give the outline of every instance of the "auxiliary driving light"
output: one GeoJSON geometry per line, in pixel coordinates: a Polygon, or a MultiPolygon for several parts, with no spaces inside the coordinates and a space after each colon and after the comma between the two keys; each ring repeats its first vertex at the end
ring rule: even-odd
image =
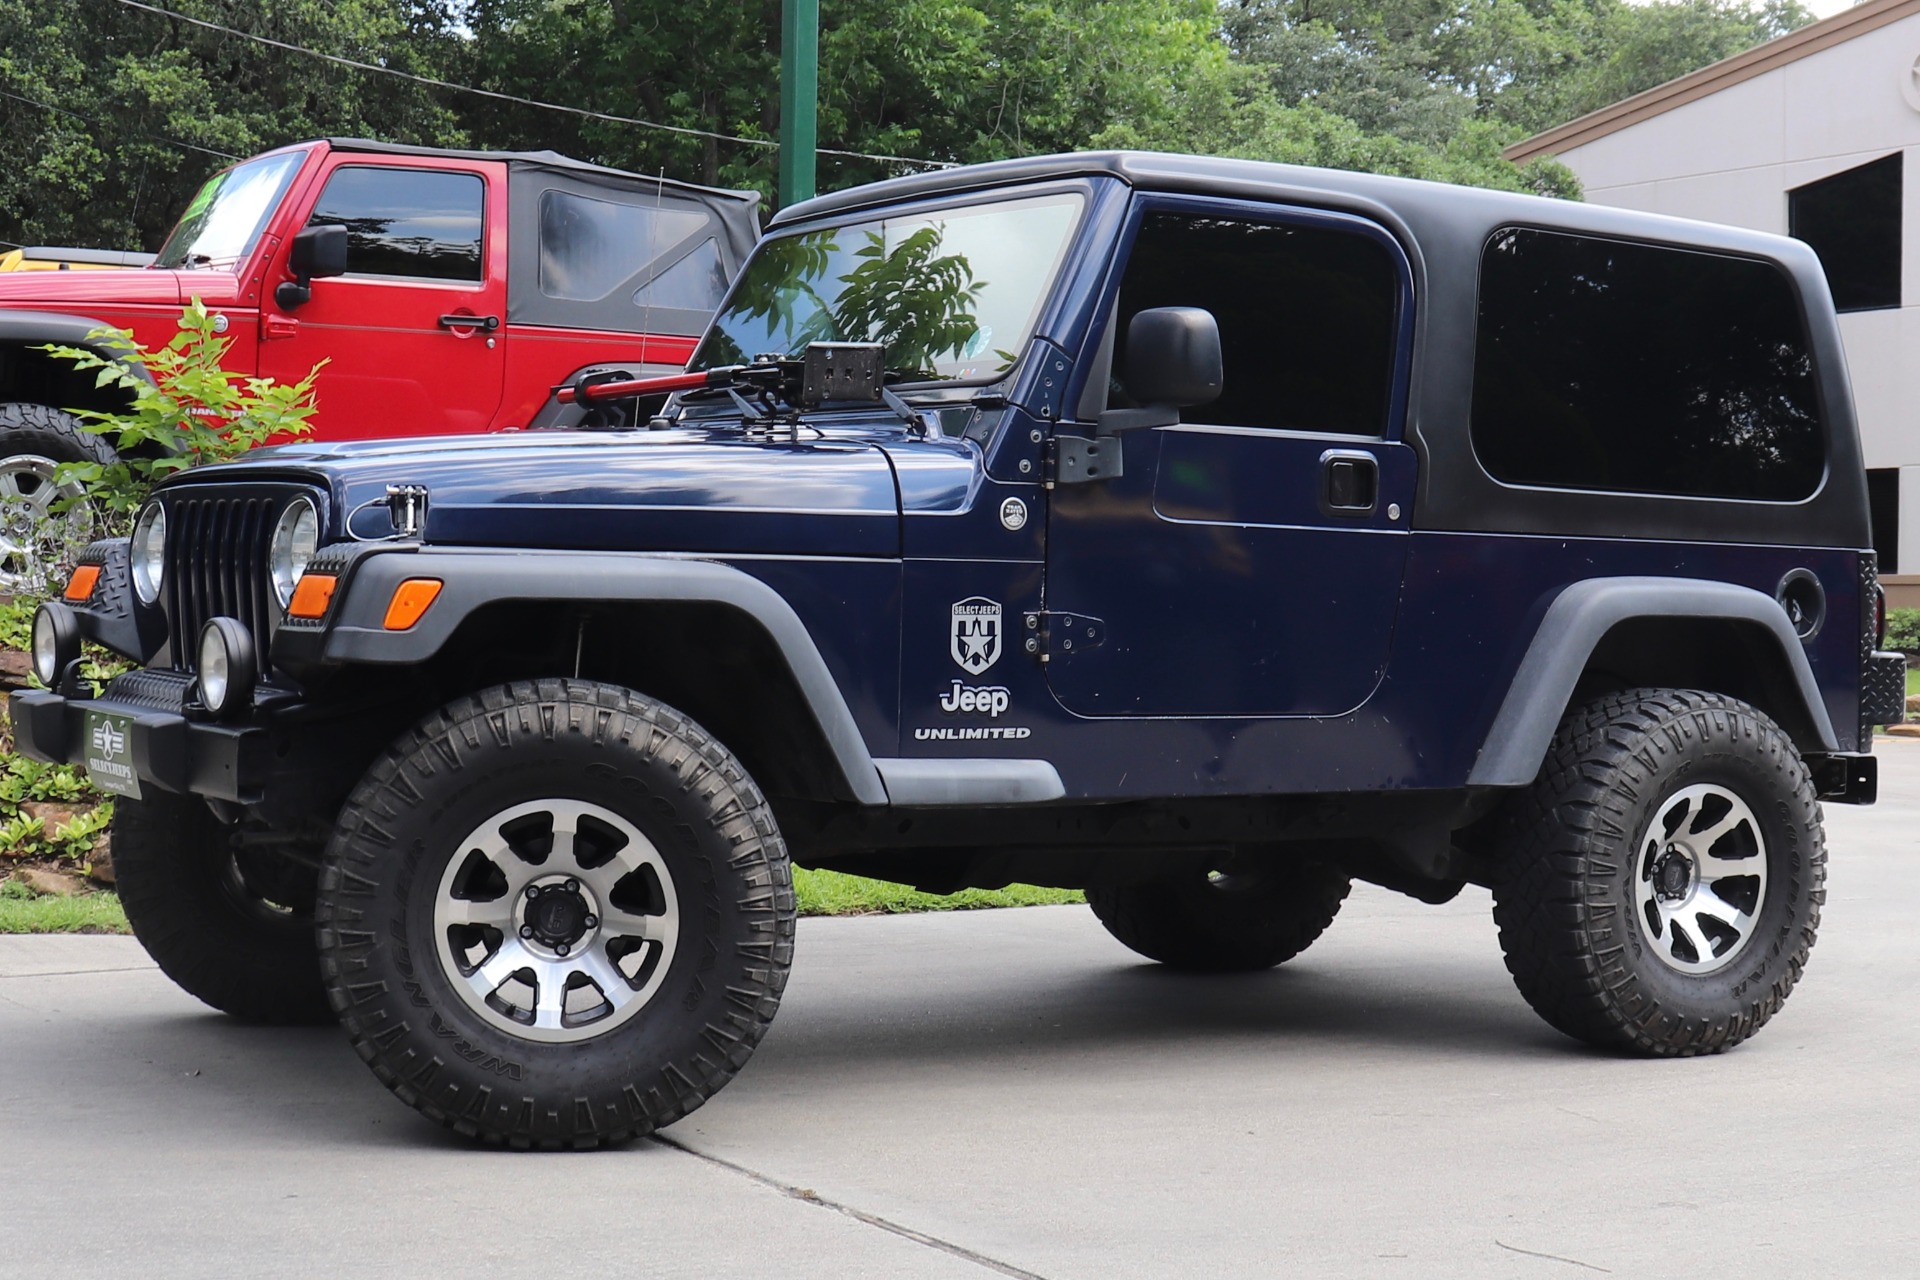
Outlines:
{"type": "Polygon", "coordinates": [[[198,681],[201,702],[217,716],[224,718],[230,709],[244,709],[250,702],[258,672],[257,656],[252,637],[244,625],[231,617],[213,617],[201,630],[198,647],[198,681]]]}
{"type": "Polygon", "coordinates": [[[74,610],[62,603],[55,601],[42,604],[34,615],[31,632],[32,660],[35,673],[46,688],[55,689],[62,674],[81,654],[81,638],[74,610]]]}

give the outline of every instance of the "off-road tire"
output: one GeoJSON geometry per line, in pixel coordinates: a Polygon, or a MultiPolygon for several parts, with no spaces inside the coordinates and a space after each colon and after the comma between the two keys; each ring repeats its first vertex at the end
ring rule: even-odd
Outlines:
{"type": "Polygon", "coordinates": [[[1497,825],[1500,862],[1492,895],[1507,968],[1530,1005],[1554,1028],[1596,1047],[1643,1056],[1690,1056],[1724,1051],[1751,1036],[1777,1012],[1800,979],[1816,937],[1825,891],[1826,856],[1822,820],[1809,773],[1788,736],[1760,710],[1725,695],[1687,690],[1637,689],[1604,697],[1573,709],[1562,721],[1537,782],[1508,801],[1497,825]],[[1723,787],[1749,806],[1764,840],[1768,876],[1749,943],[1718,971],[1697,976],[1664,965],[1634,895],[1643,839],[1666,800],[1690,785],[1723,787]]]}
{"type": "Polygon", "coordinates": [[[73,414],[52,407],[28,403],[0,403],[0,458],[21,454],[33,454],[49,458],[56,462],[85,462],[112,463],[116,456],[112,447],[103,437],[88,431],[73,414]]]}
{"type": "Polygon", "coordinates": [[[75,512],[59,515],[45,508],[62,495],[52,482],[50,463],[113,463],[116,455],[106,439],[85,430],[77,418],[62,410],[31,403],[0,403],[0,494],[10,507],[24,503],[25,512],[5,512],[5,554],[0,559],[0,589],[22,594],[45,591],[90,536],[95,524],[89,508],[85,519],[76,518],[75,512]],[[22,493],[22,485],[32,485],[32,493],[22,493]],[[27,519],[28,527],[18,527],[16,521],[27,519]]]}
{"type": "Polygon", "coordinates": [[[1201,871],[1144,884],[1087,888],[1085,897],[1097,918],[1115,938],[1135,952],[1174,968],[1210,972],[1250,971],[1273,967],[1299,954],[1321,935],[1336,916],[1351,887],[1350,877],[1327,864],[1307,861],[1265,862],[1224,875],[1201,871]]]}
{"type": "Polygon", "coordinates": [[[345,805],[324,859],[318,910],[322,966],[330,997],[357,1052],[399,1098],[439,1124],[479,1141],[522,1148],[584,1148],[636,1138],[691,1113],[740,1071],[772,1021],[790,969],[795,922],[790,863],[770,808],[735,756],[682,713],[624,688],[586,681],[545,679],[496,687],[451,703],[406,733],[370,768],[345,805]],[[439,951],[433,906],[472,832],[521,803],[597,805],[642,832],[670,873],[679,904],[678,942],[651,997],[611,1030],[566,1043],[548,1043],[504,1030],[467,1004],[439,951]]]}
{"type": "Polygon", "coordinates": [[[314,1024],[334,1021],[321,978],[311,911],[311,887],[280,895],[308,900],[276,907],[246,885],[233,855],[229,832],[198,798],[155,795],[145,799],[118,798],[112,825],[112,855],[118,895],[136,937],[165,974],[181,988],[216,1009],[246,1021],[275,1024],[314,1024]]]}

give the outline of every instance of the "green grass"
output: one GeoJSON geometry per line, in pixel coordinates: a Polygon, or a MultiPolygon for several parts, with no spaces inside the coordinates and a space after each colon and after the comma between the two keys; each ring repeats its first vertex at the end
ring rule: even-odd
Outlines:
{"type": "Polygon", "coordinates": [[[828,871],[795,868],[794,879],[800,915],[841,915],[914,912],[1028,906],[1084,902],[1084,896],[1078,891],[1015,885],[1001,890],[966,890],[950,895],[932,895],[902,885],[828,871]]]}
{"type": "Polygon", "coordinates": [[[107,933],[128,933],[129,927],[117,896],[111,893],[103,892],[76,897],[38,896],[19,897],[0,893],[0,934],[107,933]]]}
{"type": "Polygon", "coordinates": [[[1905,687],[1907,696],[1911,697],[1920,692],[1920,668],[1909,667],[1905,674],[1906,682],[1905,687]]]}
{"type": "MultiPolygon", "coordinates": [[[[931,895],[897,884],[838,873],[795,868],[794,875],[800,915],[827,916],[998,908],[1084,902],[1083,895],[1076,891],[1015,885],[1001,890],[967,890],[951,895],[931,895]]],[[[0,934],[126,933],[130,930],[116,895],[107,891],[74,898],[21,895],[23,887],[10,885],[0,892],[0,934]]]]}

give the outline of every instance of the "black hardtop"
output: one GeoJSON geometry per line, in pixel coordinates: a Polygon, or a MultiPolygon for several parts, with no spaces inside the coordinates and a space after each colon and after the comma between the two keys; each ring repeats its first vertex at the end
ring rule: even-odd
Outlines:
{"type": "Polygon", "coordinates": [[[1406,436],[1422,456],[1417,523],[1426,528],[1552,534],[1577,532],[1609,536],[1865,547],[1871,545],[1860,446],[1841,340],[1824,272],[1811,247],[1796,239],[1740,228],[1581,202],[1391,176],[1228,158],[1118,151],[1029,157],[905,176],[819,197],[780,211],[767,230],[854,216],[867,209],[1017,185],[1103,178],[1121,180],[1137,190],[1292,204],[1370,217],[1395,235],[1409,256],[1416,298],[1415,377],[1406,436]],[[1802,304],[1828,435],[1826,480],[1811,497],[1788,503],[1526,488],[1497,483],[1480,467],[1468,438],[1482,252],[1496,230],[1522,226],[1762,259],[1787,274],[1802,304]]]}

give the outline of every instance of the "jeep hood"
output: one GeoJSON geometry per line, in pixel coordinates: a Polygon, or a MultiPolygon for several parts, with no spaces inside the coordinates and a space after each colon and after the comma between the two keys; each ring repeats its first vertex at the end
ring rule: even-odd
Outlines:
{"type": "MultiPolygon", "coordinates": [[[[0,306],[37,304],[140,303],[179,306],[185,301],[179,272],[144,269],[109,269],[78,271],[37,271],[0,274],[0,306]]],[[[234,290],[232,277],[226,273],[200,272],[197,277],[217,286],[216,291],[224,296],[234,290]]]]}
{"type": "Polygon", "coordinates": [[[663,431],[659,432],[535,432],[282,446],[258,451],[243,462],[191,472],[173,484],[282,478],[321,483],[330,492],[332,536],[383,536],[387,485],[423,485],[430,492],[426,539],[432,545],[743,554],[897,556],[900,551],[899,501],[893,471],[883,450],[860,438],[770,439],[733,432],[663,431]]]}

